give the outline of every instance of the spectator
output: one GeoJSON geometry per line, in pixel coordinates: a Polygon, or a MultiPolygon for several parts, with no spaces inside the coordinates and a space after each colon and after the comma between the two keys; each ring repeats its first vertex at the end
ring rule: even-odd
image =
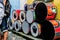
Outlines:
{"type": "Polygon", "coordinates": [[[2,31],[3,35],[0,34],[0,40],[7,40],[8,36],[8,29],[7,24],[7,20],[10,15],[10,5],[9,0],[0,0],[0,2],[2,2],[4,4],[5,10],[4,9],[5,13],[3,13],[7,15],[3,17],[2,22],[0,26],[1,26],[0,29],[1,33],[0,31],[1,34],[2,31]],[[7,6],[8,6],[8,7],[7,8],[7,6]]]}

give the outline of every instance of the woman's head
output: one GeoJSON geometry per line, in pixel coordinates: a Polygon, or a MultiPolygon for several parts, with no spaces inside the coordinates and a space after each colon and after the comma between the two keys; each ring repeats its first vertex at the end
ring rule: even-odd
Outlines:
{"type": "Polygon", "coordinates": [[[45,19],[47,15],[47,8],[45,4],[46,3],[41,2],[39,3],[38,3],[35,9],[35,11],[37,19],[38,20],[40,21],[45,20],[45,19]]]}

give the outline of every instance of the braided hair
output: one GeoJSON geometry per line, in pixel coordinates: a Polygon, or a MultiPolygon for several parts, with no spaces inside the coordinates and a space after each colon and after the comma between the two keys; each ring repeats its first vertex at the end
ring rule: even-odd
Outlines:
{"type": "Polygon", "coordinates": [[[5,10],[5,12],[7,19],[10,15],[11,7],[9,0],[6,1],[5,10]]]}

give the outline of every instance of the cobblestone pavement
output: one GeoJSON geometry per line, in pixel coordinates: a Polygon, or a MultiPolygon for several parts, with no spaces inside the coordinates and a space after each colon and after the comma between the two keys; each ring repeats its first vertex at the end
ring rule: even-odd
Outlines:
{"type": "Polygon", "coordinates": [[[9,32],[8,39],[9,40],[27,40],[23,38],[14,34],[11,32],[9,32]]]}
{"type": "MultiPolygon", "coordinates": [[[[28,38],[24,38],[15,34],[14,35],[11,31],[10,33],[9,31],[8,40],[28,40],[26,39],[28,38]]],[[[26,35],[21,32],[18,32],[21,34],[31,38],[35,40],[43,40],[41,39],[33,38],[32,36],[26,35]]],[[[31,40],[31,39],[27,39],[29,40],[31,40]]]]}

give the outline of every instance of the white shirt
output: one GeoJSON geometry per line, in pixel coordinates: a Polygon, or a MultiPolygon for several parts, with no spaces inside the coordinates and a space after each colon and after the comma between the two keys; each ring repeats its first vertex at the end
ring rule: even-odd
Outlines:
{"type": "Polygon", "coordinates": [[[5,15],[4,12],[4,8],[3,4],[0,3],[0,23],[1,25],[2,20],[5,15]]]}

